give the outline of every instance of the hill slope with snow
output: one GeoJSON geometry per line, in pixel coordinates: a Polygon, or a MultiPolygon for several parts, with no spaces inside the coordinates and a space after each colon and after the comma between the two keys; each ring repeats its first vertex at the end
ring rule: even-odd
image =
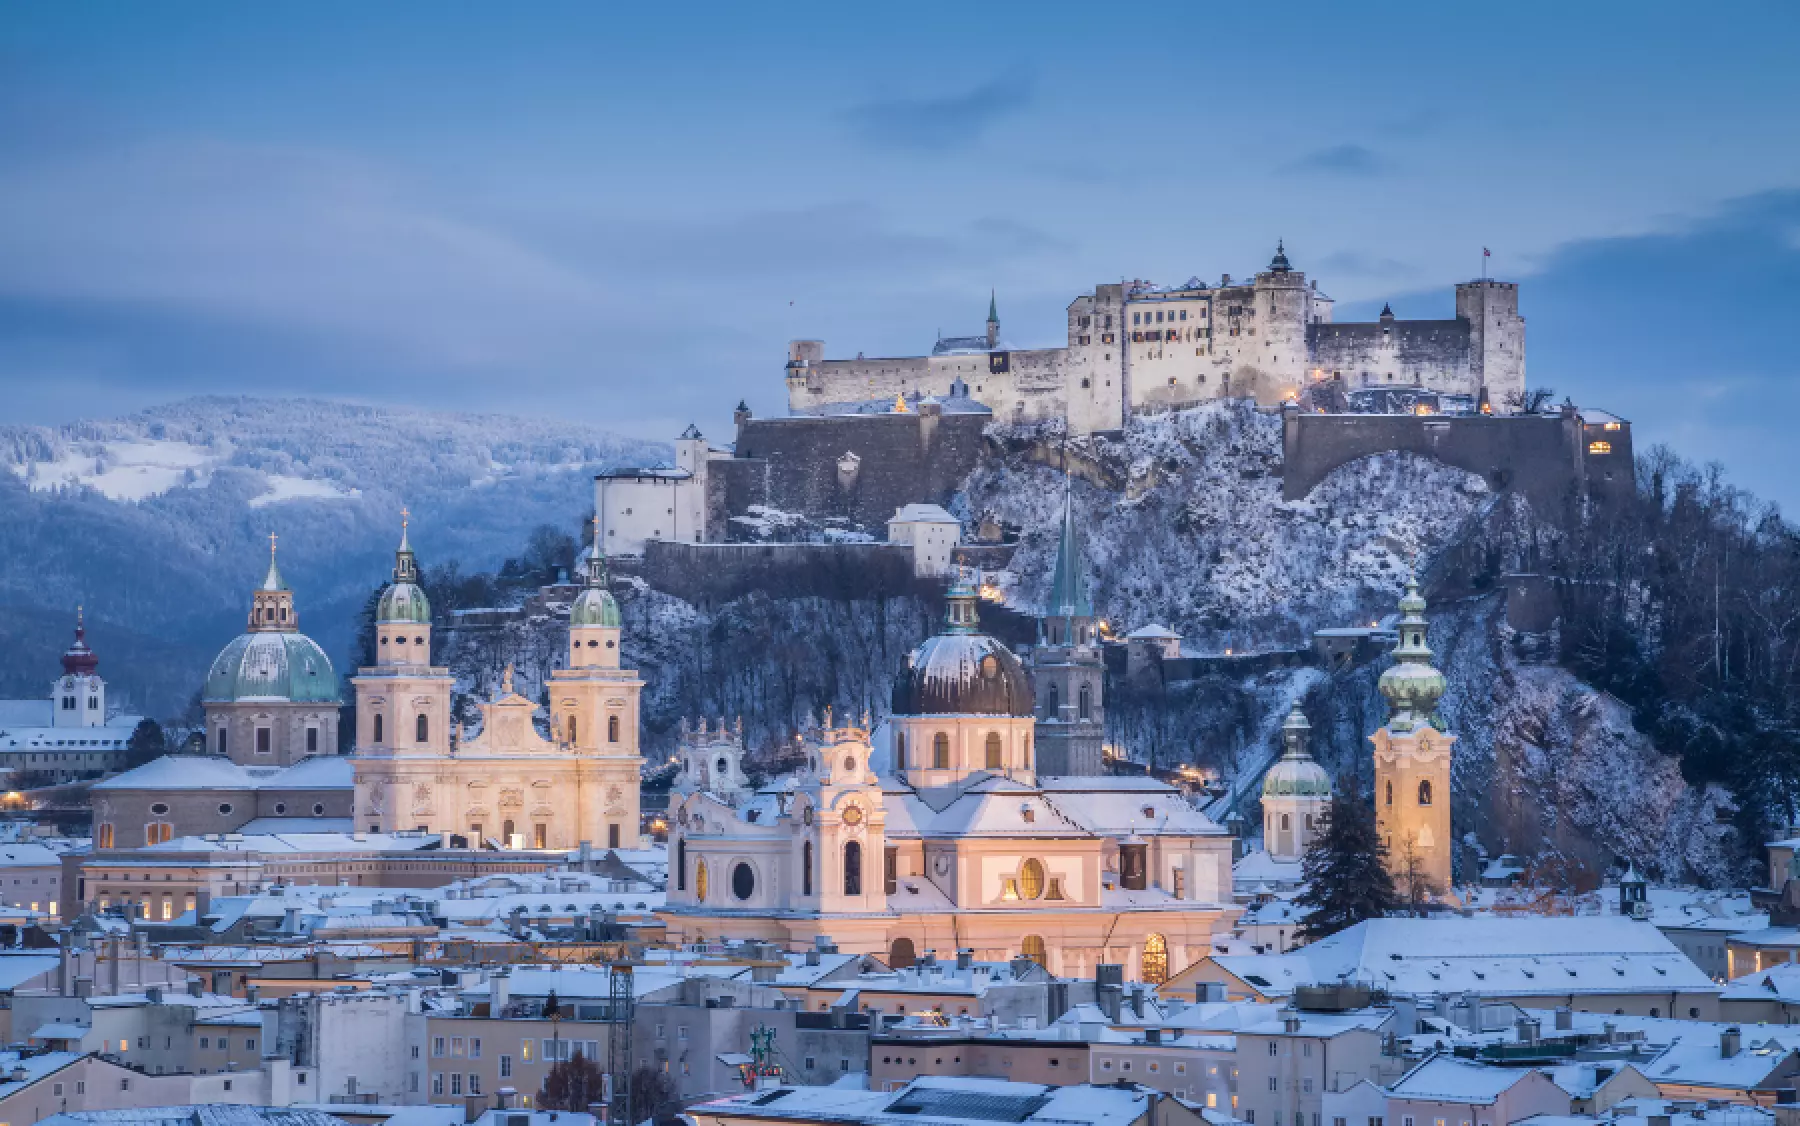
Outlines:
{"type": "Polygon", "coordinates": [[[45,691],[77,605],[85,605],[90,634],[111,684],[141,710],[168,716],[184,707],[215,651],[242,627],[249,588],[267,568],[268,534],[277,534],[283,574],[294,588],[301,622],[339,663],[345,663],[358,609],[389,570],[402,507],[412,512],[412,541],[427,564],[456,560],[469,570],[493,568],[539,524],[557,524],[573,534],[592,505],[592,474],[607,465],[667,459],[669,449],[578,422],[356,406],[312,400],[200,398],[123,417],[55,427],[0,427],[0,534],[0,603],[12,644],[0,659],[0,695],[25,696],[45,691]]]}

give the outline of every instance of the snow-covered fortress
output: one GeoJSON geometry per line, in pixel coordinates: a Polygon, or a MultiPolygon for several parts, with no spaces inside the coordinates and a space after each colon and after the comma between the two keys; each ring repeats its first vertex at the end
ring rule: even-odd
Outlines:
{"type": "Polygon", "coordinates": [[[926,356],[826,359],[822,340],[792,340],[786,369],[789,409],[796,414],[837,414],[904,396],[950,397],[953,383],[967,384],[969,396],[1006,422],[1065,418],[1074,433],[1116,429],[1133,414],[1183,408],[1218,398],[1249,397],[1271,406],[1317,384],[1332,384],[1344,392],[1378,388],[1409,388],[1462,397],[1504,414],[1521,406],[1525,387],[1525,323],[1518,311],[1518,285],[1484,278],[1455,286],[1455,317],[1448,320],[1399,320],[1388,309],[1373,323],[1335,323],[1332,300],[1291,263],[1280,246],[1266,269],[1247,280],[1157,285],[1142,281],[1100,284],[1067,307],[1066,346],[1016,350],[1002,338],[997,303],[991,298],[984,335],[940,338],[926,356]]]}

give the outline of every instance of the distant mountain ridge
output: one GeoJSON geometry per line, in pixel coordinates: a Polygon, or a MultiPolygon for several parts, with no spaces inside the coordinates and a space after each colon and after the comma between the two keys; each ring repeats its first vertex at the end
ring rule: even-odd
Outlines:
{"type": "Polygon", "coordinates": [[[266,567],[270,533],[277,535],[282,572],[295,592],[301,627],[317,639],[344,673],[357,613],[369,590],[387,575],[403,506],[411,512],[413,543],[427,565],[456,560],[469,569],[492,569],[540,523],[574,528],[592,505],[592,473],[611,465],[667,460],[671,449],[576,421],[354,405],[320,400],[207,397],[185,400],[115,419],[87,420],[58,427],[0,426],[0,614],[0,695],[18,698],[45,693],[78,605],[85,606],[89,632],[116,697],[151,715],[169,715],[186,705],[214,653],[243,627],[248,591],[266,567]]]}

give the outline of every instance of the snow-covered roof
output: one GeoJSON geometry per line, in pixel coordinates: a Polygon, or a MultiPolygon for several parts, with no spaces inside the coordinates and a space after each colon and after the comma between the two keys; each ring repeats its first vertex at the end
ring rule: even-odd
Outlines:
{"type": "Polygon", "coordinates": [[[926,503],[909,503],[897,509],[893,517],[887,522],[897,523],[922,522],[960,524],[959,520],[939,505],[926,503]]]}
{"type": "Polygon", "coordinates": [[[1501,996],[1653,992],[1718,992],[1718,987],[1655,927],[1625,917],[1397,919],[1372,919],[1287,954],[1215,955],[1215,963],[1266,994],[1286,995],[1299,985],[1347,980],[1368,983],[1398,994],[1418,995],[1462,991],[1501,996]]]}
{"type": "Polygon", "coordinates": [[[267,817],[258,818],[244,824],[237,831],[246,835],[283,835],[299,833],[332,833],[349,834],[354,831],[354,818],[296,817],[267,817]]]}
{"type": "Polygon", "coordinates": [[[1738,1001],[1769,1000],[1800,1004],[1800,966],[1793,963],[1781,963],[1763,970],[1741,976],[1728,982],[1721,994],[1721,999],[1738,1001]]]}
{"type": "Polygon", "coordinates": [[[1126,640],[1180,640],[1181,636],[1166,627],[1159,624],[1152,623],[1137,629],[1126,635],[1126,640]]]}
{"type": "Polygon", "coordinates": [[[0,868],[52,866],[60,865],[60,855],[42,844],[20,844],[0,845],[0,868]]]}
{"type": "Polygon", "coordinates": [[[57,955],[29,954],[9,954],[0,955],[0,991],[13,990],[37,977],[57,969],[61,958],[57,955]]]}
{"type": "Polygon", "coordinates": [[[1286,861],[1276,859],[1262,848],[1247,853],[1233,865],[1234,884],[1242,888],[1252,888],[1258,885],[1296,886],[1303,882],[1302,862],[1298,860],[1286,861]]]}
{"type": "Polygon", "coordinates": [[[289,767],[247,767],[216,755],[167,755],[98,783],[92,788],[102,790],[279,790],[292,789],[319,790],[353,789],[353,765],[347,757],[327,754],[311,756],[289,767]]]}
{"type": "Polygon", "coordinates": [[[853,1087],[787,1087],[741,1093],[688,1108],[695,1117],[712,1116],[746,1119],[765,1118],[784,1121],[856,1122],[861,1121],[927,1121],[935,1123],[1016,1123],[1085,1123],[1091,1126],[1127,1126],[1146,1115],[1151,1094],[1134,1087],[1072,1086],[1058,1087],[990,1079],[922,1075],[898,1091],[875,1092],[853,1087]]]}
{"type": "Polygon", "coordinates": [[[57,727],[46,723],[39,725],[25,725],[0,722],[0,750],[57,750],[65,753],[90,754],[113,753],[125,748],[142,717],[131,715],[117,715],[104,726],[82,727],[57,727]]]}
{"type": "Polygon", "coordinates": [[[1747,1090],[1766,1085],[1772,1075],[1794,1056],[1800,1035],[1763,1036],[1765,1029],[1752,1027],[1741,1038],[1739,1051],[1730,1056],[1723,1056],[1720,1036],[1703,1031],[1677,1037],[1664,1052],[1641,1069],[1654,1083],[1690,1085],[1747,1090]]]}
{"type": "Polygon", "coordinates": [[[1529,1069],[1505,1068],[1471,1062],[1449,1056],[1437,1055],[1426,1060],[1404,1076],[1389,1089],[1390,1098],[1490,1105],[1518,1083],[1537,1073],[1529,1069]]]}
{"type": "MultiPolygon", "coordinates": [[[[292,1107],[272,1107],[218,1103],[203,1105],[157,1106],[104,1110],[89,1110],[56,1114],[41,1120],[40,1126],[343,1126],[343,1119],[321,1110],[292,1107]]],[[[571,1126],[585,1115],[565,1115],[571,1126]]],[[[459,1121],[463,1112],[456,1111],[459,1121]]]]}

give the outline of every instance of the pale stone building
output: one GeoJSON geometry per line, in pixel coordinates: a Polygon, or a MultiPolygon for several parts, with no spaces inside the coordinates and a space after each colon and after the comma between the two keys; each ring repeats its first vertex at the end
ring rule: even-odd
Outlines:
{"type": "Polygon", "coordinates": [[[690,425],[675,443],[675,466],[619,467],[595,475],[595,507],[600,550],[609,555],[639,556],[650,541],[694,543],[708,541],[708,518],[709,462],[730,456],[730,452],[712,448],[695,426],[690,425]]]}
{"type": "Polygon", "coordinates": [[[86,642],[84,617],[79,609],[74,640],[61,656],[62,674],[52,682],[47,696],[33,700],[0,701],[0,767],[63,782],[118,768],[125,763],[129,741],[142,716],[122,713],[109,715],[105,681],[97,673],[99,658],[86,642]]]}
{"type": "Polygon", "coordinates": [[[1426,637],[1425,600],[1420,596],[1416,579],[1410,579],[1399,605],[1402,616],[1395,627],[1400,639],[1394,651],[1396,662],[1381,675],[1378,687],[1391,709],[1387,722],[1373,734],[1378,829],[1388,850],[1388,865],[1402,894],[1407,894],[1412,871],[1432,894],[1450,893],[1453,839],[1450,815],[1452,747],[1457,737],[1441,729],[1436,707],[1446,688],[1444,675],[1433,667],[1426,637]]]}
{"type": "Polygon", "coordinates": [[[914,503],[899,507],[887,523],[888,543],[905,545],[912,548],[915,575],[922,577],[942,577],[950,571],[953,554],[961,542],[961,522],[938,504],[914,503]]]}
{"type": "Polygon", "coordinates": [[[742,736],[721,724],[683,733],[682,771],[671,793],[672,872],[667,896],[670,939],[754,938],[801,946],[827,936],[846,952],[875,953],[902,967],[927,950],[971,949],[977,961],[1027,957],[1066,977],[1087,975],[1100,963],[1123,963],[1136,978],[1154,981],[1209,952],[1212,934],[1231,922],[1230,838],[1174,789],[1146,777],[1041,777],[1033,741],[1038,722],[1032,685],[1020,658],[979,628],[974,590],[960,582],[951,588],[948,627],[913,650],[895,685],[893,717],[879,729],[830,717],[804,735],[805,762],[799,772],[752,790],[741,771],[742,736]]]}
{"type": "Polygon", "coordinates": [[[1514,410],[1524,391],[1524,319],[1518,314],[1517,284],[1484,279],[1457,285],[1453,319],[1396,321],[1390,312],[1376,323],[1340,324],[1333,320],[1334,301],[1294,267],[1280,245],[1266,269],[1243,281],[1225,274],[1215,286],[1195,278],[1169,286],[1140,281],[1102,284],[1068,304],[1065,345],[1038,349],[1014,349],[1001,338],[998,312],[991,299],[986,335],[940,338],[927,356],[825,359],[821,340],[792,340],[786,367],[789,407],[796,414],[819,413],[835,404],[908,395],[943,395],[959,379],[1002,421],[1065,419],[1076,434],[1119,428],[1131,414],[1187,407],[1217,398],[1250,397],[1269,405],[1294,396],[1309,386],[1329,383],[1344,391],[1374,387],[1414,388],[1489,402],[1493,411],[1514,410]]]}
{"type": "Polygon", "coordinates": [[[509,667],[498,697],[480,705],[483,720],[480,732],[468,738],[450,728],[451,679],[448,669],[430,665],[430,606],[417,581],[417,562],[404,533],[391,582],[377,605],[377,661],[352,679],[357,699],[354,824],[371,834],[411,829],[450,834],[452,847],[573,849],[583,842],[617,848],[637,848],[639,837],[638,701],[642,683],[636,673],[619,668],[620,621],[616,604],[605,586],[603,556],[590,566],[585,588],[571,608],[568,666],[551,675],[551,738],[539,734],[534,723],[538,707],[514,690],[509,667]]]}

